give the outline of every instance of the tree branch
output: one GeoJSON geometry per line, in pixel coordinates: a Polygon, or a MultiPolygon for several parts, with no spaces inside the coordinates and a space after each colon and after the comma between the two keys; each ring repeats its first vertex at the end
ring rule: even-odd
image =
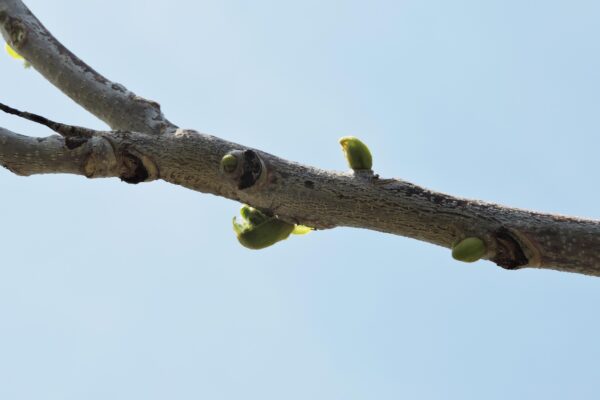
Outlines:
{"type": "Polygon", "coordinates": [[[284,160],[264,152],[190,130],[177,130],[162,115],[157,104],[137,97],[122,87],[107,80],[82,62],[53,38],[19,0],[0,0],[0,28],[10,44],[49,80],[80,104],[118,130],[103,132],[56,123],[39,116],[4,107],[5,111],[45,124],[67,137],[30,138],[0,128],[0,164],[19,175],[66,173],[95,177],[117,177],[130,184],[160,179],[198,191],[213,194],[246,203],[287,221],[324,229],[340,226],[363,228],[410,237],[448,248],[467,237],[477,237],[485,243],[484,257],[507,269],[529,267],[544,268],[600,276],[600,221],[588,220],[545,214],[460,198],[432,191],[401,180],[380,178],[372,173],[342,173],[326,171],[284,160]],[[225,155],[229,155],[227,169],[220,163],[225,155]]]}
{"type": "Polygon", "coordinates": [[[63,173],[82,175],[89,177],[101,177],[118,176],[115,172],[116,161],[113,150],[109,142],[101,137],[96,137],[83,139],[76,145],[69,145],[68,138],[55,135],[43,138],[36,138],[25,136],[0,128],[0,164],[17,175],[28,176],[36,174],[63,173]]]}
{"type": "Polygon", "coordinates": [[[93,177],[119,177],[126,182],[135,183],[160,179],[197,191],[213,194],[246,203],[270,212],[287,221],[324,229],[340,226],[363,228],[410,237],[449,248],[462,238],[476,236],[486,243],[486,258],[507,269],[527,267],[545,268],[600,276],[600,222],[540,213],[455,197],[426,189],[401,180],[380,178],[375,175],[349,174],[326,171],[284,160],[273,155],[190,130],[182,130],[157,136],[125,131],[106,132],[85,140],[77,148],[69,149],[64,139],[57,136],[41,139],[28,138],[2,129],[0,133],[0,163],[17,174],[26,175],[45,173],[70,173],[93,177]],[[234,171],[223,171],[220,161],[227,153],[235,156],[239,163],[234,171]]]}
{"type": "Polygon", "coordinates": [[[105,122],[113,129],[118,129],[149,133],[158,133],[176,127],[163,116],[158,103],[137,96],[122,85],[110,81],[83,62],[60,43],[41,23],[20,0],[0,0],[0,30],[5,40],[39,72],[49,81],[64,93],[88,111],[105,122]]]}

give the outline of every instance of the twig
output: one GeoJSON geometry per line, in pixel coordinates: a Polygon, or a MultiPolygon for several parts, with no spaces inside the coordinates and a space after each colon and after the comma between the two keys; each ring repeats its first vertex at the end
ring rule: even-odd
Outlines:
{"type": "Polygon", "coordinates": [[[54,131],[67,138],[90,138],[100,133],[98,131],[78,126],[69,125],[53,121],[39,115],[15,109],[9,106],[0,103],[0,110],[46,126],[54,131]]]}

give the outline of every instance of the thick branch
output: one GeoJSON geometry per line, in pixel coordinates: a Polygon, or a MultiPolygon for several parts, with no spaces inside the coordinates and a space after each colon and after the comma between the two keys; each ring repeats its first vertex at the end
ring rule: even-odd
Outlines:
{"type": "Polygon", "coordinates": [[[363,228],[405,236],[449,248],[460,239],[471,236],[481,237],[486,243],[486,258],[507,269],[527,267],[545,268],[600,276],[600,222],[526,211],[478,201],[463,199],[431,191],[401,180],[326,171],[287,161],[266,153],[186,129],[159,136],[128,132],[114,132],[89,139],[80,147],[69,150],[62,138],[55,136],[44,139],[32,139],[0,129],[0,163],[16,173],[27,175],[38,173],[74,173],[90,177],[115,176],[132,183],[160,179],[194,190],[237,200],[268,211],[288,221],[325,229],[340,226],[363,228]],[[235,171],[225,172],[219,163],[225,154],[234,154],[240,163],[235,171]]]}
{"type": "Polygon", "coordinates": [[[0,128],[0,165],[19,175],[26,176],[37,174],[56,173],[63,173],[83,175],[90,177],[111,176],[116,176],[116,161],[113,150],[109,142],[101,137],[85,138],[80,141],[69,142],[70,139],[55,135],[43,138],[36,138],[25,136],[0,128]]]}
{"type": "Polygon", "coordinates": [[[149,133],[159,133],[174,126],[163,116],[158,103],[139,97],[120,84],[110,81],[87,65],[62,45],[41,23],[20,0],[0,0],[0,30],[5,40],[51,83],[84,108],[108,124],[111,128],[149,133]]]}
{"type": "Polygon", "coordinates": [[[89,67],[61,45],[41,24],[19,0],[0,0],[0,29],[6,40],[52,83],[81,105],[119,131],[99,132],[58,124],[41,117],[7,108],[6,111],[43,123],[67,137],[29,138],[0,128],[0,164],[20,175],[48,173],[70,173],[93,177],[118,177],[130,184],[159,179],[198,191],[214,194],[247,203],[288,221],[322,229],[344,226],[363,228],[405,236],[447,247],[467,237],[477,237],[485,242],[485,257],[505,268],[537,267],[600,276],[600,222],[539,213],[454,197],[425,189],[401,180],[381,179],[370,173],[348,174],[326,171],[287,161],[266,153],[189,130],[177,130],[163,117],[158,104],[139,98],[120,85],[111,82],[89,67]],[[229,160],[226,167],[220,163],[226,154],[229,160]]]}

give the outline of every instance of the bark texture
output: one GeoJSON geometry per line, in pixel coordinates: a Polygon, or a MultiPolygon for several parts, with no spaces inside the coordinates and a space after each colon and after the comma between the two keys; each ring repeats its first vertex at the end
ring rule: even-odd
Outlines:
{"type": "Polygon", "coordinates": [[[21,55],[41,74],[50,82],[81,106],[105,122],[114,129],[118,129],[158,133],[174,126],[163,116],[158,103],[139,97],[118,83],[110,81],[86,64],[61,44],[42,24],[20,0],[0,0],[0,29],[6,42],[21,55]]]}
{"type": "MultiPolygon", "coordinates": [[[[179,129],[163,116],[157,103],[139,97],[93,70],[65,48],[50,34],[20,0],[0,0],[0,29],[5,39],[47,79],[83,107],[106,122],[113,130],[102,132],[50,122],[45,124],[61,134],[42,138],[32,138],[0,128],[0,164],[18,175],[65,173],[84,175],[89,178],[117,177],[130,184],[159,179],[194,190],[233,199],[253,206],[287,221],[324,229],[340,226],[363,228],[410,237],[449,248],[466,237],[479,237],[485,242],[486,252],[484,257],[507,269],[528,267],[543,268],[600,276],[600,221],[546,214],[460,198],[429,190],[399,179],[384,179],[370,172],[343,173],[327,171],[285,160],[253,148],[233,143],[191,130],[179,129]],[[236,169],[224,171],[220,161],[228,153],[238,160],[236,169]]],[[[36,121],[42,117],[22,115],[36,121]]]]}

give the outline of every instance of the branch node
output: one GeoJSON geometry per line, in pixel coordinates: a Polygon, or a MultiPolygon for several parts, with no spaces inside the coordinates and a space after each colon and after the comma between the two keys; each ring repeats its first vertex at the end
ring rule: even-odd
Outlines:
{"type": "Polygon", "coordinates": [[[159,174],[157,166],[150,158],[130,147],[126,147],[121,153],[121,169],[118,177],[123,181],[130,184],[137,184],[143,182],[148,182],[157,179],[159,174]]]}
{"type": "Polygon", "coordinates": [[[220,163],[220,170],[228,179],[234,182],[239,190],[244,190],[253,187],[259,186],[265,179],[267,169],[263,160],[256,151],[248,149],[243,151],[237,150],[231,151],[223,156],[220,163]]]}
{"type": "Polygon", "coordinates": [[[85,138],[90,138],[98,134],[98,131],[87,128],[59,123],[48,119],[42,116],[32,113],[21,111],[0,103],[0,110],[7,113],[41,124],[51,129],[64,137],[76,138],[80,139],[85,138]]]}
{"type": "Polygon", "coordinates": [[[235,155],[231,154],[226,154],[221,160],[221,168],[224,173],[230,174],[236,171],[236,170],[238,166],[238,159],[235,155]]]}
{"type": "Polygon", "coordinates": [[[365,169],[361,170],[353,170],[353,174],[355,178],[364,180],[368,181],[372,181],[378,179],[378,175],[374,174],[373,170],[369,169],[365,169]]]}
{"type": "Polygon", "coordinates": [[[6,11],[0,11],[0,22],[3,26],[9,37],[10,46],[14,49],[19,49],[25,44],[27,36],[27,32],[24,25],[20,19],[13,17],[9,16],[6,11]]]}
{"type": "Polygon", "coordinates": [[[496,240],[497,246],[495,255],[491,260],[499,266],[508,270],[515,270],[530,263],[520,243],[511,233],[507,228],[501,228],[494,233],[494,237],[496,240]]]}
{"type": "Polygon", "coordinates": [[[114,172],[117,165],[117,160],[113,146],[110,143],[106,138],[100,137],[90,138],[88,144],[91,148],[91,150],[83,165],[82,172],[88,178],[97,178],[114,176],[114,172]]]}
{"type": "Polygon", "coordinates": [[[238,187],[241,190],[249,188],[256,184],[259,179],[262,175],[264,168],[264,164],[262,160],[255,151],[251,150],[246,150],[243,154],[242,170],[243,168],[242,174],[239,180],[238,187]]]}
{"type": "Polygon", "coordinates": [[[65,145],[69,150],[73,150],[81,146],[87,142],[88,138],[69,137],[65,137],[65,145]]]}

